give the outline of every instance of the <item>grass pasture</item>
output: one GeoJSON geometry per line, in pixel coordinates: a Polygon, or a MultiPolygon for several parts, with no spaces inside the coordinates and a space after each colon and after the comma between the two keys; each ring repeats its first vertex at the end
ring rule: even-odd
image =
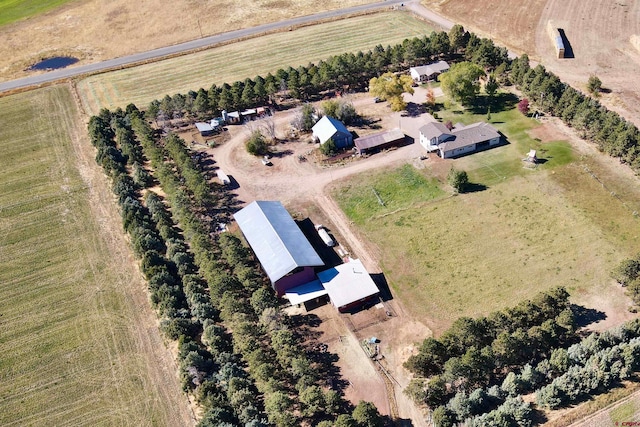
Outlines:
{"type": "Polygon", "coordinates": [[[368,50],[379,44],[392,45],[405,39],[430,33],[434,29],[404,11],[379,13],[300,28],[293,31],[273,34],[226,45],[208,50],[127,69],[91,76],[79,82],[78,87],[83,104],[89,113],[96,114],[100,108],[124,107],[131,102],[145,108],[150,101],[161,98],[166,94],[184,93],[204,87],[208,88],[213,84],[229,83],[273,72],[282,67],[306,65],[338,54],[368,50]]]}
{"type": "Polygon", "coordinates": [[[0,98],[0,189],[0,258],[2,262],[0,275],[0,426],[116,425],[120,426],[183,425],[179,390],[168,393],[152,378],[150,372],[162,368],[152,364],[140,346],[155,332],[143,323],[134,324],[136,313],[143,311],[131,301],[131,286],[142,286],[135,277],[136,271],[132,265],[124,265],[107,244],[101,231],[106,218],[95,218],[89,204],[89,188],[79,174],[71,138],[80,120],[75,104],[68,88],[58,86],[0,98]]]}
{"type": "MultiPolygon", "coordinates": [[[[426,170],[414,170],[412,174],[425,174],[410,191],[393,191],[397,176],[408,172],[404,169],[351,177],[332,189],[332,194],[348,217],[378,249],[381,266],[396,297],[400,298],[416,318],[424,322],[437,334],[445,329],[459,316],[477,316],[511,305],[557,285],[566,286],[575,301],[591,307],[610,292],[610,270],[622,260],[640,249],[638,219],[632,212],[639,206],[640,198],[636,191],[624,190],[628,183],[615,174],[607,174],[608,166],[594,158],[579,156],[566,141],[545,142],[531,139],[525,132],[535,126],[534,122],[511,110],[491,115],[495,125],[510,138],[509,145],[453,160],[437,160],[426,170]],[[475,191],[451,197],[433,186],[439,181],[443,190],[450,191],[446,182],[446,173],[452,165],[469,172],[475,191]],[[530,148],[538,148],[548,161],[534,170],[524,169],[521,158],[530,148]],[[388,206],[381,206],[371,188],[393,190],[387,193],[388,206]]],[[[626,313],[627,301],[606,302],[615,306],[614,312],[626,313]]],[[[457,121],[476,122],[478,117],[457,115],[457,121]]]]}
{"type": "Polygon", "coordinates": [[[10,23],[46,12],[73,0],[0,0],[0,26],[2,26],[10,23]]]}

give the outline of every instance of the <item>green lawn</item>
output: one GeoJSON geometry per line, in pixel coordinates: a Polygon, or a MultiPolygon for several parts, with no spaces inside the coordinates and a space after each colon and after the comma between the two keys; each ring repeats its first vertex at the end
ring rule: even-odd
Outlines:
{"type": "Polygon", "coordinates": [[[74,0],[0,0],[0,26],[4,25],[23,19],[46,12],[74,0]]]}
{"type": "MultiPolygon", "coordinates": [[[[385,171],[350,178],[332,190],[332,194],[348,216],[369,240],[377,246],[382,255],[381,266],[396,297],[402,300],[416,318],[424,322],[438,334],[460,316],[477,316],[511,305],[557,285],[567,286],[575,302],[588,301],[607,293],[612,268],[621,260],[640,250],[639,220],[633,212],[640,209],[640,196],[637,191],[627,190],[628,182],[613,174],[594,157],[578,156],[566,141],[540,142],[526,135],[538,123],[524,117],[516,109],[492,114],[494,125],[508,137],[508,145],[452,160],[438,160],[425,170],[413,170],[412,175],[420,175],[421,179],[411,179],[412,186],[404,185],[398,177],[408,174],[409,164],[396,171],[385,171]],[[475,191],[452,197],[443,193],[451,191],[444,176],[451,166],[468,171],[475,191]],[[523,167],[522,156],[534,147],[547,162],[532,170],[523,167]],[[379,205],[372,188],[377,189],[387,206],[379,205]]],[[[486,118],[486,114],[441,112],[439,116],[468,124],[486,118]]],[[[626,310],[625,302],[619,301],[619,310],[626,310]]]]}
{"type": "Polygon", "coordinates": [[[213,84],[231,83],[275,71],[280,68],[303,66],[337,54],[373,49],[378,43],[385,46],[396,44],[407,38],[428,34],[434,29],[423,21],[413,18],[410,14],[402,12],[386,12],[351,18],[269,35],[223,46],[192,54],[123,70],[92,76],[79,82],[78,86],[84,106],[90,114],[96,114],[101,107],[113,108],[118,106],[124,107],[131,102],[145,108],[151,100],[162,98],[165,94],[186,93],[190,90],[197,90],[201,87],[208,88],[213,84]]]}
{"type": "Polygon", "coordinates": [[[107,246],[101,228],[102,219],[93,217],[88,198],[89,192],[76,167],[76,155],[70,137],[80,119],[71,95],[66,87],[52,87],[0,99],[0,226],[0,379],[0,426],[112,425],[117,426],[163,425],[176,424],[177,400],[183,398],[176,386],[175,396],[170,396],[150,377],[150,371],[160,367],[149,365],[148,355],[142,352],[139,332],[145,325],[135,324],[135,313],[140,310],[129,300],[131,286],[142,286],[132,265],[120,263],[107,246]]]}
{"type": "MultiPolygon", "coordinates": [[[[539,158],[544,162],[536,167],[541,170],[550,169],[570,162],[574,157],[572,147],[566,141],[551,141],[543,143],[530,137],[527,132],[540,124],[537,121],[524,116],[515,108],[510,108],[503,111],[491,112],[491,118],[489,122],[506,137],[507,146],[499,149],[494,149],[458,159],[457,164],[468,172],[471,180],[486,185],[494,184],[515,176],[522,176],[527,174],[531,171],[523,167],[522,159],[530,149],[535,149],[539,158]]],[[[486,111],[476,112],[466,109],[454,104],[450,109],[439,111],[438,115],[443,123],[450,121],[454,124],[459,122],[466,125],[480,121],[487,121],[486,111]]]]}

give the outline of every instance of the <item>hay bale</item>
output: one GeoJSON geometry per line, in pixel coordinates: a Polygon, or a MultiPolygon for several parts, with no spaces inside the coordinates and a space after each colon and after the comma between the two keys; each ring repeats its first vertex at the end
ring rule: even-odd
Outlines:
{"type": "Polygon", "coordinates": [[[633,47],[640,52],[640,36],[636,34],[632,34],[630,37],[630,41],[633,47]]]}

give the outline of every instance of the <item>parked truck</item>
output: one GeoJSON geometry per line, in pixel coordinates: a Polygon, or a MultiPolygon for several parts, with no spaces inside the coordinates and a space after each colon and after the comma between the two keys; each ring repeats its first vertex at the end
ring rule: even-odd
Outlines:
{"type": "Polygon", "coordinates": [[[319,224],[315,226],[315,227],[319,235],[325,244],[329,247],[333,247],[336,243],[333,239],[329,234],[327,230],[323,225],[319,224]]]}

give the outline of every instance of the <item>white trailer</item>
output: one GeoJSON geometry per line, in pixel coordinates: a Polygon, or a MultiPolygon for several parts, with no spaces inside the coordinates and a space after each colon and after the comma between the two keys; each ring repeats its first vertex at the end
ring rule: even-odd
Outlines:
{"type": "Polygon", "coordinates": [[[315,226],[315,227],[319,235],[323,241],[328,247],[333,247],[337,243],[333,240],[324,226],[320,224],[319,224],[315,226]]]}
{"type": "Polygon", "coordinates": [[[216,172],[217,176],[220,180],[223,185],[227,185],[231,184],[230,178],[220,169],[219,168],[216,172]]]}

